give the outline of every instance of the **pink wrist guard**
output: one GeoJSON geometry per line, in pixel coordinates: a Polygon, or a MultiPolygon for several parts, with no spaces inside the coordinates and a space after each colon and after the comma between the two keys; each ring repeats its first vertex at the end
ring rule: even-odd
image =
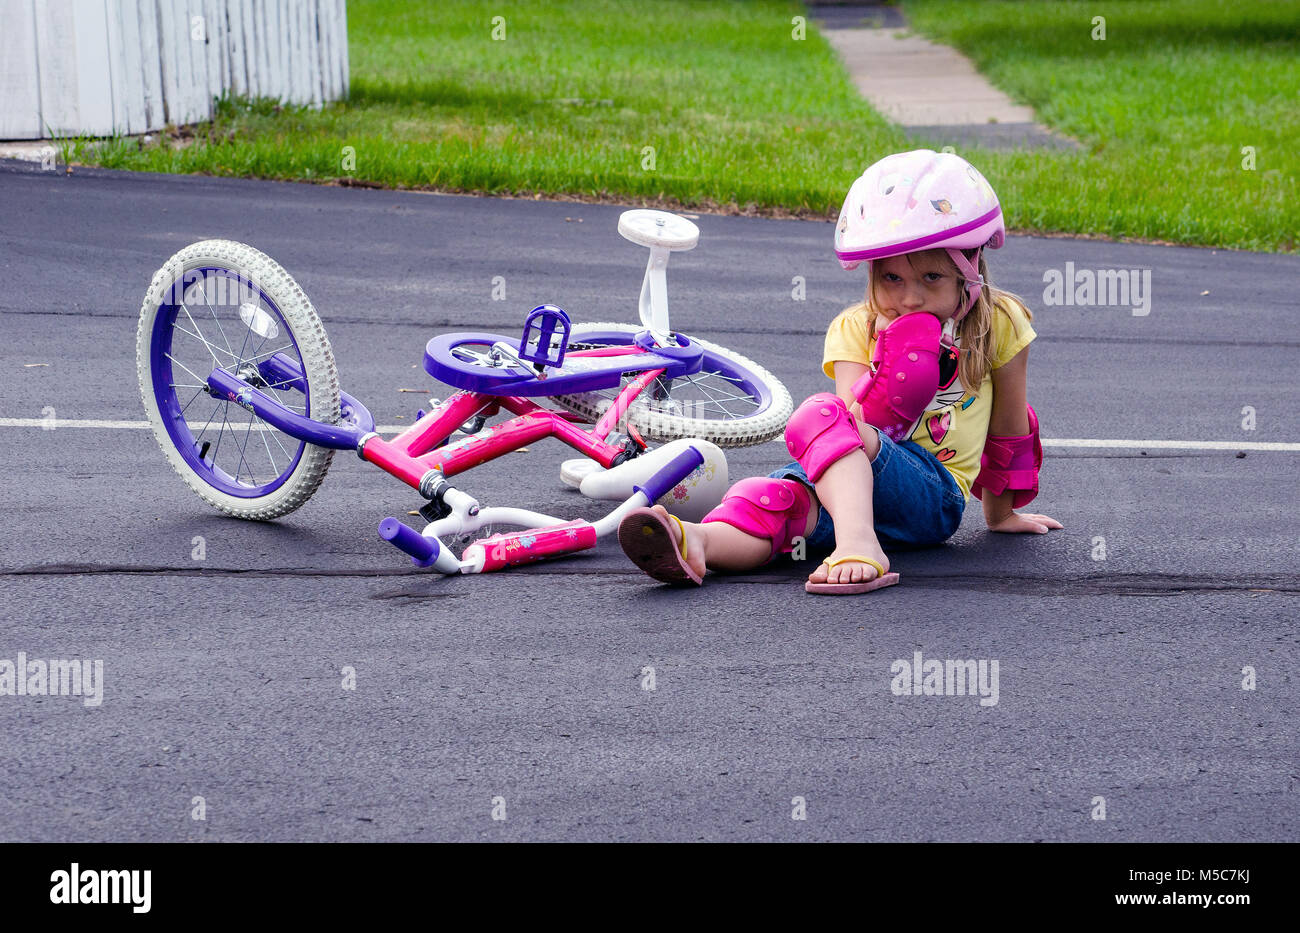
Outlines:
{"type": "Polygon", "coordinates": [[[851,388],[861,406],[862,420],[876,427],[896,441],[904,440],[910,427],[914,424],[934,397],[940,382],[940,358],[942,326],[936,316],[926,313],[910,313],[898,317],[877,337],[872,359],[874,370],[863,375],[851,388]]]}
{"type": "Polygon", "coordinates": [[[1030,433],[1022,436],[988,436],[981,459],[981,469],[972,486],[972,493],[981,500],[985,491],[994,496],[999,495],[1009,489],[1015,491],[1011,507],[1018,509],[1032,501],[1038,493],[1038,477],[1043,457],[1036,414],[1031,406],[1027,406],[1030,433]]]}

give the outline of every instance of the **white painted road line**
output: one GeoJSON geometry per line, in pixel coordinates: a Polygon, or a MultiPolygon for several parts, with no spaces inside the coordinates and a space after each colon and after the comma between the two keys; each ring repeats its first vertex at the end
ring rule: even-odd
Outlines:
{"type": "MultiPolygon", "coordinates": [[[[0,427],[33,427],[51,430],[58,428],[86,428],[135,430],[150,429],[150,424],[146,421],[122,421],[91,419],[54,419],[32,418],[0,418],[0,427]]],[[[375,427],[376,432],[382,434],[396,434],[407,429],[410,425],[383,425],[375,427]]],[[[247,422],[241,422],[238,426],[241,431],[248,427],[247,422]]],[[[255,430],[272,430],[259,425],[252,428],[255,430]]]]}
{"type": "Polygon", "coordinates": [[[1043,438],[1041,442],[1045,446],[1073,448],[1140,448],[1180,450],[1265,451],[1300,451],[1300,443],[1276,442],[1185,441],[1175,440],[1132,440],[1110,439],[1064,438],[1051,439],[1043,438]]]}
{"type": "Polygon", "coordinates": [[[148,429],[150,424],[146,421],[117,421],[86,419],[87,420],[66,419],[0,418],[0,427],[38,427],[50,430],[63,427],[78,428],[139,429],[148,429]]]}
{"type": "MultiPolygon", "coordinates": [[[[1300,442],[1251,442],[1138,439],[1043,438],[1041,442],[1046,447],[1098,449],[1152,449],[1175,450],[1300,452],[1300,442]]],[[[0,427],[44,428],[50,430],[57,428],[84,428],[140,430],[150,428],[147,421],[125,421],[85,419],[0,418],[0,427]]],[[[408,429],[410,425],[380,425],[374,430],[381,435],[396,434],[408,429]]],[[[769,443],[785,444],[777,439],[769,443]]],[[[240,425],[241,430],[248,426],[244,423],[240,425]]]]}

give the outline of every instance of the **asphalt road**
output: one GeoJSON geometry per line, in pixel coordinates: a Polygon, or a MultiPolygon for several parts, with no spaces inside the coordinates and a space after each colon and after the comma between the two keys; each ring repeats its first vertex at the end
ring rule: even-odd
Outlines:
{"type": "MultiPolygon", "coordinates": [[[[797,565],[709,581],[701,590],[672,591],[638,574],[612,541],[583,556],[489,576],[446,578],[419,572],[375,536],[378,520],[420,504],[400,482],[344,454],[314,499],[293,515],[263,526],[225,518],[205,505],[170,471],[149,430],[32,426],[12,419],[143,420],[133,361],[137,314],[152,273],[173,251],[208,236],[248,241],[280,261],[311,296],[328,329],[345,389],[369,404],[382,425],[408,421],[431,383],[419,366],[426,339],[450,328],[516,331],[529,307],[550,300],[582,320],[633,320],[646,253],[615,233],[619,207],[76,170],[70,175],[0,162],[0,475],[5,533],[0,534],[0,658],[102,659],[103,705],[87,708],[78,697],[0,695],[0,839],[17,840],[1290,840],[1300,831],[1296,735],[1300,429],[1295,257],[1015,236],[989,259],[998,283],[1025,296],[1036,314],[1029,389],[1048,441],[1037,510],[1065,524],[1049,536],[991,535],[974,500],[958,534],[941,548],[891,554],[902,584],[858,599],[806,597],[797,565]],[[1079,269],[1151,269],[1153,304],[1145,317],[1117,307],[1044,307],[1043,273],[1069,262],[1079,269]],[[925,658],[998,660],[1000,700],[892,694],[890,664],[920,651],[925,658]],[[493,276],[506,278],[507,301],[491,300],[493,276]],[[341,689],[343,667],[356,669],[356,690],[341,689]],[[206,538],[206,560],[192,559],[194,536],[206,538]],[[806,800],[806,820],[792,819],[793,797],[806,800]],[[644,667],[655,668],[656,690],[642,689],[644,667]],[[1255,690],[1242,689],[1243,667],[1255,668],[1255,690]]],[[[800,398],[828,387],[817,366],[826,322],[860,293],[863,273],[843,273],[830,252],[830,224],[701,215],[697,250],[674,257],[668,278],[675,326],[761,360],[800,398]],[[791,300],[792,277],[805,277],[807,301],[791,300]]],[[[459,483],[484,501],[592,518],[604,511],[559,483],[566,448],[550,442],[477,469],[459,483]]],[[[765,472],[785,460],[774,443],[731,454],[732,477],[765,472]]]]}

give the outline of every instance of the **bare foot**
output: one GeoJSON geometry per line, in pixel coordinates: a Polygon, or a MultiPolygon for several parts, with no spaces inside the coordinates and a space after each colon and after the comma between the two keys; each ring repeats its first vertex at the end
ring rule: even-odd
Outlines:
{"type": "Polygon", "coordinates": [[[703,529],[698,524],[678,521],[661,505],[654,505],[651,510],[661,514],[666,518],[670,536],[679,553],[682,549],[682,534],[685,534],[685,561],[702,579],[706,571],[706,556],[708,539],[703,529]]]}
{"type": "Polygon", "coordinates": [[[881,575],[872,565],[859,561],[848,561],[829,568],[827,562],[850,554],[870,557],[880,562],[887,573],[891,564],[874,536],[871,540],[837,542],[837,547],[826,559],[808,578],[811,583],[845,583],[868,582],[881,575]]]}
{"type": "Polygon", "coordinates": [[[675,545],[681,550],[683,533],[685,534],[686,550],[686,563],[700,576],[704,575],[706,567],[707,538],[703,530],[698,524],[674,520],[663,505],[653,505],[651,509],[665,516],[675,545]]]}

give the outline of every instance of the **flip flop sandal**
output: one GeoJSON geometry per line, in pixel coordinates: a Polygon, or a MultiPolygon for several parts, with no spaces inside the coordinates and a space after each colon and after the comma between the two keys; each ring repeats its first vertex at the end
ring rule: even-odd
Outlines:
{"type": "Polygon", "coordinates": [[[877,571],[877,577],[867,581],[844,583],[821,583],[805,582],[805,592],[817,594],[850,595],[863,593],[899,583],[899,574],[895,572],[885,572],[884,567],[874,559],[858,555],[847,555],[831,560],[822,561],[830,569],[840,564],[855,561],[873,566],[877,571]]]}
{"type": "Polygon", "coordinates": [[[686,538],[680,520],[670,514],[666,516],[647,507],[633,509],[621,520],[618,530],[619,543],[627,556],[644,572],[655,579],[665,583],[702,585],[702,578],[686,562],[686,538]],[[669,521],[676,522],[681,536],[681,548],[674,542],[669,521]]]}

